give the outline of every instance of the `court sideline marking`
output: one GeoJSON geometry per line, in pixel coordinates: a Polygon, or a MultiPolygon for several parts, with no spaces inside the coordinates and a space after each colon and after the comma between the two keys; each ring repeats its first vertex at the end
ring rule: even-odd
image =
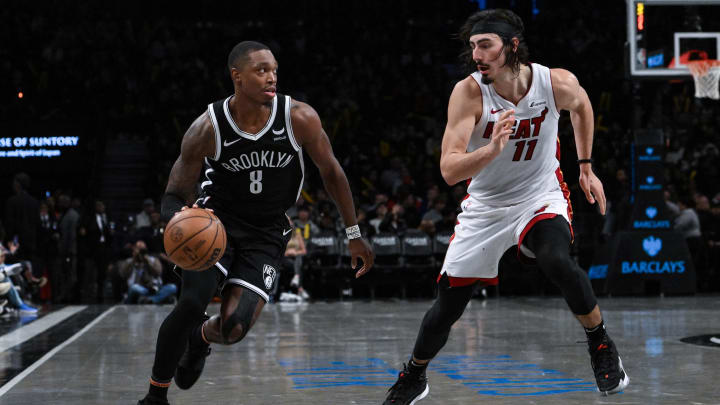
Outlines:
{"type": "Polygon", "coordinates": [[[32,322],[6,334],[0,337],[0,353],[1,353],[12,347],[22,343],[47,330],[59,323],[81,311],[87,308],[87,306],[68,306],[46,315],[32,322]]]}
{"type": "Polygon", "coordinates": [[[0,398],[28,375],[43,364],[58,352],[79,338],[118,307],[114,306],[105,311],[79,331],[62,343],[54,348],[3,386],[0,389],[0,398]]]}

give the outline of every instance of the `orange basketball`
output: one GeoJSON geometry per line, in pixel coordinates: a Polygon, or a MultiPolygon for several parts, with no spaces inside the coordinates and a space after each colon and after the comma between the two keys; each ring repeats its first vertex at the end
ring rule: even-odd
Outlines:
{"type": "Polygon", "coordinates": [[[210,211],[200,208],[191,208],[180,212],[174,216],[166,226],[164,234],[164,248],[170,260],[184,270],[203,271],[215,265],[225,252],[227,239],[224,227],[218,218],[210,211]]]}

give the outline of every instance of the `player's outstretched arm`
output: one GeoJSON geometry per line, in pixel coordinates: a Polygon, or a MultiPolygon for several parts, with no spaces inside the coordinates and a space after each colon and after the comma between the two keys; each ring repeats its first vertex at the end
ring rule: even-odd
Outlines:
{"type": "Polygon", "coordinates": [[[183,137],[180,155],[172,167],[165,192],[161,204],[161,214],[164,219],[168,220],[185,206],[189,205],[196,199],[196,185],[201,173],[203,165],[203,159],[208,156],[214,156],[215,142],[214,130],[206,111],[194,121],[183,137]]]}
{"type": "MultiPolygon", "coordinates": [[[[586,92],[580,85],[575,75],[564,69],[551,69],[551,75],[553,91],[558,110],[569,110],[576,143],[576,147],[579,160],[591,158],[594,129],[594,118],[592,106],[586,92]]],[[[579,183],[585,194],[588,201],[593,204],[597,201],[600,213],[604,215],[606,207],[606,200],[602,183],[592,171],[591,163],[580,163],[580,174],[579,183]]]]}
{"type": "Polygon", "coordinates": [[[448,122],[443,136],[440,166],[442,176],[449,185],[453,185],[475,175],[490,163],[504,148],[512,131],[512,126],[514,122],[514,110],[509,110],[502,114],[500,120],[494,127],[490,143],[472,152],[467,153],[467,147],[474,128],[481,117],[482,107],[482,99],[481,90],[470,76],[456,85],[450,97],[448,109],[448,122]]]}
{"type": "MultiPolygon", "coordinates": [[[[291,122],[296,139],[305,150],[318,168],[326,190],[335,202],[342,216],[346,227],[357,225],[355,209],[349,184],[344,171],[335,157],[329,140],[322,127],[320,119],[316,111],[307,104],[293,100],[291,112],[291,122]]],[[[356,278],[368,272],[374,263],[374,254],[369,244],[362,237],[349,239],[349,249],[352,259],[352,265],[353,269],[357,267],[357,257],[362,258],[363,266],[356,272],[356,278]]]]}

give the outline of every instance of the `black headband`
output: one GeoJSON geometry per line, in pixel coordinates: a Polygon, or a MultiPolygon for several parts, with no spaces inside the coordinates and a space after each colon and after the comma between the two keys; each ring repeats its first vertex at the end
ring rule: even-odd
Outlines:
{"type": "Polygon", "coordinates": [[[470,37],[477,34],[490,33],[495,33],[501,37],[505,37],[509,38],[516,37],[521,38],[521,35],[515,27],[505,22],[501,21],[482,21],[475,24],[472,28],[470,32],[470,37]]]}

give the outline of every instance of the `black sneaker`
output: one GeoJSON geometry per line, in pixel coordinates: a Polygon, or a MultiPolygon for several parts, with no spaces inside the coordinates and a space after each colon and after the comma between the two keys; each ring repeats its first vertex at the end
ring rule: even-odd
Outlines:
{"type": "Polygon", "coordinates": [[[589,347],[591,362],[599,391],[605,396],[617,393],[622,391],[629,385],[629,376],[626,374],[614,343],[606,334],[601,343],[594,347],[589,347]]]}
{"type": "MultiPolygon", "coordinates": [[[[206,357],[211,353],[210,345],[203,342],[198,345],[193,345],[188,341],[185,351],[179,362],[174,375],[174,380],[178,388],[185,390],[191,388],[199,378],[202,373],[205,363],[206,357]]],[[[202,324],[210,318],[206,313],[202,318],[202,324]]]]}
{"type": "Polygon", "coordinates": [[[139,401],[138,400],[138,405],[169,405],[169,402],[165,399],[159,399],[155,397],[148,395],[146,395],[146,397],[139,401]]]}
{"type": "Polygon", "coordinates": [[[429,392],[429,387],[425,371],[420,374],[409,372],[408,366],[404,364],[404,370],[400,373],[397,381],[388,391],[388,396],[382,405],[412,405],[427,396],[429,392]]]}

